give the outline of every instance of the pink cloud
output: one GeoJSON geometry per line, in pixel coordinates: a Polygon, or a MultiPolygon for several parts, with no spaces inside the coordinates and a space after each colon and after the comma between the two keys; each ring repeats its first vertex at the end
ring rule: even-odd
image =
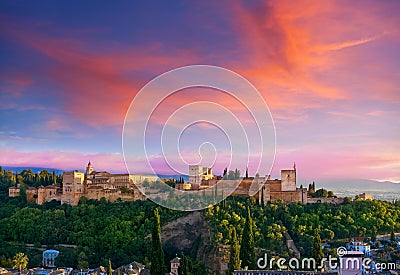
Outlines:
{"type": "Polygon", "coordinates": [[[97,170],[117,171],[120,172],[126,171],[125,165],[121,153],[90,153],[82,152],[60,151],[55,151],[57,150],[35,152],[21,151],[13,149],[0,149],[0,163],[4,166],[18,166],[22,167],[25,166],[46,167],[67,170],[73,170],[77,169],[82,170],[86,167],[87,163],[90,159],[97,170]]]}
{"type": "Polygon", "coordinates": [[[299,177],[302,179],[312,180],[323,179],[327,180],[338,179],[369,179],[384,180],[388,178],[395,179],[400,182],[400,176],[399,172],[400,166],[400,160],[394,156],[389,152],[382,153],[378,152],[368,152],[354,148],[334,148],[323,150],[319,150],[310,147],[285,151],[283,150],[278,150],[276,160],[273,171],[273,175],[278,176],[281,169],[287,168],[291,168],[294,161],[296,161],[299,177]]]}

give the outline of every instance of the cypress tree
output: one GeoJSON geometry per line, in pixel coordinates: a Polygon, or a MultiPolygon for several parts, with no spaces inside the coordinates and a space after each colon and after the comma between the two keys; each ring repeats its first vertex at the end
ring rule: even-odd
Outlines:
{"type": "Polygon", "coordinates": [[[55,181],[57,180],[55,171],[53,171],[52,175],[53,185],[56,185],[57,182],[55,181]]]}
{"type": "Polygon", "coordinates": [[[223,172],[223,179],[226,180],[227,178],[227,172],[228,174],[227,169],[226,167],[223,172]]]}
{"type": "Polygon", "coordinates": [[[178,269],[178,274],[181,275],[191,275],[193,271],[192,264],[192,263],[191,259],[186,256],[183,253],[180,260],[180,263],[178,269]]]}
{"type": "Polygon", "coordinates": [[[239,270],[240,268],[240,251],[239,244],[237,238],[236,230],[233,226],[231,233],[231,234],[230,255],[228,267],[228,275],[232,275],[234,274],[234,270],[239,270]]]}
{"type": "Polygon", "coordinates": [[[264,201],[264,187],[262,187],[261,190],[261,206],[264,206],[265,202],[264,201]]]}
{"type": "Polygon", "coordinates": [[[108,275],[112,275],[113,269],[112,271],[112,266],[111,261],[112,260],[108,259],[108,275]]]}
{"type": "Polygon", "coordinates": [[[377,232],[375,227],[374,226],[371,234],[371,241],[375,243],[376,241],[376,236],[377,232]]]}
{"type": "Polygon", "coordinates": [[[315,259],[315,260],[317,267],[321,264],[322,258],[323,260],[324,255],[322,251],[322,245],[320,236],[317,230],[315,232],[312,244],[312,258],[315,259]]]}
{"type": "Polygon", "coordinates": [[[154,222],[152,232],[152,242],[151,263],[151,274],[156,275],[164,275],[166,271],[166,269],[164,259],[164,253],[162,247],[161,238],[160,217],[159,212],[157,207],[154,211],[154,222]]]}
{"type": "Polygon", "coordinates": [[[254,247],[253,224],[249,207],[247,207],[247,215],[245,223],[243,230],[242,238],[240,248],[240,258],[242,263],[242,267],[248,267],[248,269],[254,269],[255,267],[255,258],[254,247]]]}
{"type": "Polygon", "coordinates": [[[15,180],[17,186],[20,182],[19,183],[19,179],[18,175],[19,177],[18,172],[17,170],[15,174],[16,182],[15,180]]]}
{"type": "Polygon", "coordinates": [[[390,241],[392,246],[395,246],[396,244],[396,239],[394,229],[394,225],[391,230],[390,237],[390,241]]]}

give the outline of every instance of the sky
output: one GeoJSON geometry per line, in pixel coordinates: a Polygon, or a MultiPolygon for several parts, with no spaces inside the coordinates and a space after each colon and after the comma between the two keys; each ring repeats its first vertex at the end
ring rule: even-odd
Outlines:
{"type": "MultiPolygon", "coordinates": [[[[267,104],[273,118],[276,132],[276,154],[271,176],[279,177],[279,170],[292,168],[294,160],[300,177],[308,180],[365,179],[400,182],[400,34],[400,1],[173,1],[121,1],[116,4],[106,1],[6,1],[0,3],[0,165],[13,166],[52,167],[65,170],[83,169],[90,159],[95,169],[116,172],[126,172],[121,139],[125,115],[132,101],[144,85],[162,73],[183,66],[202,64],[223,67],[243,76],[255,86],[267,104]]],[[[208,100],[224,106],[244,122],[248,117],[245,108],[236,100],[217,90],[194,88],[180,91],[165,100],[153,117],[154,127],[160,130],[172,111],[193,102],[208,100]]],[[[226,139],[218,130],[207,125],[196,124],[184,131],[182,148],[183,156],[189,161],[198,161],[198,155],[194,156],[202,142],[221,142],[226,139]]],[[[160,173],[175,173],[159,160],[163,154],[154,149],[148,157],[160,173]]],[[[135,173],[148,173],[142,157],[132,158],[135,173]]],[[[191,119],[201,119],[205,112],[214,113],[201,107],[191,111],[191,119]]],[[[259,170],[250,164],[249,173],[269,173],[268,166],[259,170]]],[[[216,162],[213,167],[216,174],[221,174],[226,164],[216,162]]],[[[157,140],[149,139],[148,148],[158,148],[157,140]]],[[[150,103],[154,96],[149,92],[144,99],[150,103]]],[[[243,173],[247,164],[236,164],[243,173]]],[[[247,135],[251,144],[254,132],[247,135]]]]}

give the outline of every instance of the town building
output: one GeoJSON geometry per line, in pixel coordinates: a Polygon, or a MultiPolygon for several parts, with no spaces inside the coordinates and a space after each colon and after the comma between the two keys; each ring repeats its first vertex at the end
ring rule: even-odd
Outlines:
{"type": "Polygon", "coordinates": [[[366,256],[371,256],[371,253],[370,244],[360,241],[351,240],[347,245],[346,243],[346,249],[349,251],[354,251],[361,252],[366,256]]]}
{"type": "Polygon", "coordinates": [[[42,265],[45,267],[52,268],[56,267],[55,263],[55,259],[58,257],[59,253],[59,251],[55,250],[45,250],[43,253],[42,261],[42,265]]]}
{"type": "Polygon", "coordinates": [[[178,271],[180,264],[180,258],[177,256],[171,260],[170,263],[171,264],[170,271],[171,269],[170,274],[178,275],[178,271]]]}
{"type": "Polygon", "coordinates": [[[142,264],[135,261],[125,266],[120,267],[120,271],[121,275],[150,275],[150,270],[145,268],[145,265],[142,264]]]}

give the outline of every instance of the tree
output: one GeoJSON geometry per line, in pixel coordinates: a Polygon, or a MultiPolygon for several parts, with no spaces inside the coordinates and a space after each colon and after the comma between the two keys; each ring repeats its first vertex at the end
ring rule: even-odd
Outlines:
{"type": "Polygon", "coordinates": [[[315,232],[312,244],[312,258],[315,259],[315,260],[317,267],[319,266],[324,256],[323,252],[322,251],[322,245],[320,236],[317,230],[315,232]]]}
{"type": "Polygon", "coordinates": [[[13,268],[18,268],[19,275],[20,273],[21,275],[22,270],[26,268],[28,264],[29,260],[27,256],[23,253],[18,253],[14,256],[13,261],[13,268]]]}
{"type": "Polygon", "coordinates": [[[57,179],[55,171],[53,171],[52,176],[53,185],[56,185],[57,183],[57,179]]]}
{"type": "Polygon", "coordinates": [[[228,180],[234,180],[235,178],[235,172],[233,170],[229,170],[227,177],[228,180]]]}
{"type": "Polygon", "coordinates": [[[112,269],[112,264],[110,259],[108,259],[108,275],[112,275],[113,270],[112,269]]]}
{"type": "Polygon", "coordinates": [[[231,234],[230,255],[228,267],[228,275],[232,275],[234,274],[234,270],[239,270],[240,268],[240,249],[238,241],[235,227],[233,227],[231,233],[231,234]]]}
{"type": "Polygon", "coordinates": [[[84,269],[89,268],[89,265],[87,256],[84,251],[80,252],[77,259],[78,263],[77,268],[80,269],[84,269]]]}
{"type": "Polygon", "coordinates": [[[349,197],[344,197],[343,202],[344,204],[348,204],[351,203],[352,199],[349,197]]]}
{"type": "Polygon", "coordinates": [[[181,275],[191,275],[193,270],[192,269],[192,264],[193,266],[191,259],[186,256],[183,253],[180,260],[180,263],[178,269],[178,274],[181,275]]]}
{"type": "Polygon", "coordinates": [[[24,169],[21,173],[22,179],[23,177],[23,182],[29,184],[33,183],[34,178],[35,174],[31,169],[24,169]]]}
{"type": "Polygon", "coordinates": [[[395,236],[394,227],[391,228],[390,239],[391,245],[394,246],[396,245],[396,238],[395,236]]]}
{"type": "Polygon", "coordinates": [[[21,184],[20,187],[20,201],[26,203],[27,201],[26,186],[25,184],[21,184]]]}
{"type": "Polygon", "coordinates": [[[376,236],[377,234],[375,226],[374,225],[371,235],[371,240],[374,244],[376,241],[376,236]]]}
{"type": "Polygon", "coordinates": [[[322,188],[320,189],[319,189],[315,192],[314,197],[328,197],[328,191],[326,189],[322,188]]]}
{"type": "Polygon", "coordinates": [[[315,191],[315,182],[311,183],[313,184],[309,184],[308,193],[311,197],[314,197],[315,191]]]}
{"type": "Polygon", "coordinates": [[[254,245],[253,226],[253,222],[251,216],[250,209],[251,208],[247,207],[247,214],[245,224],[243,229],[241,245],[240,246],[240,258],[242,263],[242,267],[247,267],[251,269],[255,268],[255,260],[254,245]]]}
{"type": "Polygon", "coordinates": [[[262,187],[261,190],[261,205],[264,206],[265,205],[264,196],[264,187],[262,187]]]}
{"type": "Polygon", "coordinates": [[[154,211],[154,222],[152,230],[152,240],[151,263],[151,273],[154,275],[164,275],[166,271],[166,269],[164,259],[164,252],[162,248],[161,235],[160,237],[161,232],[160,223],[160,217],[158,208],[157,207],[154,211]]]}
{"type": "Polygon", "coordinates": [[[240,177],[240,170],[239,170],[236,168],[234,172],[234,179],[239,179],[240,177]]]}
{"type": "Polygon", "coordinates": [[[226,180],[228,179],[227,170],[227,168],[225,168],[223,172],[223,179],[226,180]]]}

